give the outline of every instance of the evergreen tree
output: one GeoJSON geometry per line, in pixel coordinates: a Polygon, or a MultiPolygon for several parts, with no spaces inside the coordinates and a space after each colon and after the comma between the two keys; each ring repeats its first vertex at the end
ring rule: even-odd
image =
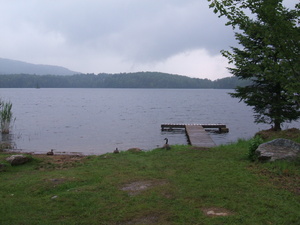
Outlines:
{"type": "Polygon", "coordinates": [[[229,62],[235,65],[229,69],[232,74],[240,79],[246,79],[252,82],[244,87],[237,87],[235,93],[231,93],[232,97],[239,98],[254,109],[255,113],[255,122],[273,124],[273,130],[281,130],[282,123],[288,121],[297,120],[300,116],[300,28],[299,26],[300,4],[296,4],[294,9],[289,9],[283,6],[282,0],[208,0],[211,8],[214,8],[214,12],[219,14],[219,17],[226,16],[228,20],[227,25],[231,25],[234,29],[238,27],[238,32],[234,33],[237,41],[238,39],[239,47],[231,47],[231,51],[222,51],[222,54],[229,59],[229,62]]]}

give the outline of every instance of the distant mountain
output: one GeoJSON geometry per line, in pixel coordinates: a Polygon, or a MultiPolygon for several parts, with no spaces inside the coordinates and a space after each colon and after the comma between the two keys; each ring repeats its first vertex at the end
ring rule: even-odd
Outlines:
{"type": "Polygon", "coordinates": [[[63,67],[57,66],[47,65],[33,64],[20,61],[1,58],[0,59],[0,74],[7,74],[5,75],[13,74],[25,74],[46,75],[69,75],[80,74],[77,72],[75,72],[63,67]]]}

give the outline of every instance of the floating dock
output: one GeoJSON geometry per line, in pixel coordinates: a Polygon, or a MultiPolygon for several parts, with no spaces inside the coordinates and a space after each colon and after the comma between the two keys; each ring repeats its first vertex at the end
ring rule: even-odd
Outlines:
{"type": "Polygon", "coordinates": [[[205,128],[215,128],[219,129],[219,132],[223,133],[229,131],[225,124],[162,124],[161,126],[161,130],[164,131],[171,131],[175,129],[185,129],[189,144],[199,147],[207,147],[207,148],[216,146],[216,145],[212,139],[205,130],[205,128]]]}

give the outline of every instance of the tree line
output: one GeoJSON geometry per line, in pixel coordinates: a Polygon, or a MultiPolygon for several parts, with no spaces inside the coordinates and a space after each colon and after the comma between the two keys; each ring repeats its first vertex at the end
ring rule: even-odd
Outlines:
{"type": "Polygon", "coordinates": [[[6,75],[0,75],[0,88],[196,88],[207,88],[230,89],[236,88],[238,86],[246,86],[249,82],[245,80],[241,80],[235,77],[230,77],[219,79],[214,81],[207,79],[192,78],[184,76],[157,72],[137,72],[135,73],[128,73],[110,74],[102,73],[97,75],[93,74],[79,74],[71,76],[45,75],[14,74],[6,75]]]}

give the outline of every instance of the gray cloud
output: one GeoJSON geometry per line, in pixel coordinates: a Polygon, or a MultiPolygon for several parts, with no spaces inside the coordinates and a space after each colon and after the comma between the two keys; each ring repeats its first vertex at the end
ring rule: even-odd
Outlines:
{"type": "MultiPolygon", "coordinates": [[[[58,1],[44,0],[29,0],[25,1],[17,0],[8,1],[0,0],[1,5],[0,12],[1,16],[0,25],[3,31],[0,40],[4,45],[0,47],[1,57],[23,60],[30,62],[58,64],[62,66],[74,66],[85,72],[92,67],[92,60],[95,64],[93,71],[100,70],[101,62],[110,62],[115,63],[119,61],[123,63],[119,70],[126,68],[125,63],[129,69],[133,65],[146,64],[153,63],[161,63],[176,55],[186,52],[203,49],[211,56],[219,55],[219,51],[235,43],[231,27],[224,27],[225,21],[217,17],[209,8],[207,0],[167,0],[163,1],[149,0],[62,0],[58,1]],[[106,55],[109,59],[103,59],[106,55]]],[[[119,67],[116,64],[111,66],[119,67]]]]}

